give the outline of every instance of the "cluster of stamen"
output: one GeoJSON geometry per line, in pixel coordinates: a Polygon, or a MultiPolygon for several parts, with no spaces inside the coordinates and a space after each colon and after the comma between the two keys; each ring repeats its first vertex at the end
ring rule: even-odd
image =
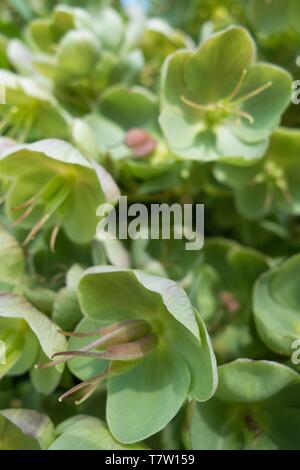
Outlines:
{"type": "Polygon", "coordinates": [[[264,166],[262,171],[257,174],[249,183],[249,186],[253,186],[264,183],[268,185],[269,190],[265,202],[265,210],[270,210],[273,202],[274,195],[273,186],[277,187],[281,192],[284,198],[288,204],[292,203],[292,196],[289,189],[287,182],[285,178],[283,170],[272,161],[267,161],[264,166]]]}
{"type": "Polygon", "coordinates": [[[255,121],[251,114],[240,108],[241,104],[259,95],[272,86],[272,82],[269,82],[255,89],[240,97],[237,97],[245,81],[248,71],[244,70],[237,84],[228,97],[213,103],[203,104],[197,103],[181,95],[181,101],[186,105],[194,109],[205,113],[208,122],[218,122],[223,120],[230,116],[235,116],[241,119],[246,119],[249,123],[253,125],[255,121]]]}
{"type": "Polygon", "coordinates": [[[36,119],[36,110],[34,104],[29,108],[28,106],[24,107],[13,106],[6,109],[2,116],[0,123],[0,130],[1,134],[13,139],[16,139],[20,142],[25,142],[27,137],[33,126],[36,119]]]}
{"type": "Polygon", "coordinates": [[[85,389],[85,393],[74,403],[79,404],[86,400],[96,389],[103,380],[115,375],[112,365],[114,361],[118,361],[129,364],[144,358],[154,350],[157,344],[157,337],[151,330],[150,324],[143,320],[126,320],[99,329],[93,332],[68,332],[60,331],[60,333],[67,337],[75,337],[79,338],[98,337],[97,339],[89,343],[83,347],[75,351],[64,351],[55,353],[52,357],[53,361],[43,364],[36,365],[35,368],[46,368],[64,363],[77,357],[84,357],[105,360],[110,363],[104,372],[89,379],[75,386],[62,395],[58,400],[61,401],[80,390],[85,389]]]}
{"type": "MultiPolygon", "coordinates": [[[[36,194],[20,204],[12,208],[12,210],[17,212],[23,210],[21,214],[11,225],[14,227],[19,225],[30,216],[37,207],[43,206],[45,210],[43,215],[35,224],[28,234],[23,243],[25,247],[29,242],[33,240],[38,233],[48,221],[63,205],[65,203],[71,192],[71,187],[59,178],[53,178],[36,194]]],[[[53,228],[50,239],[50,247],[52,252],[54,252],[56,240],[60,229],[60,224],[58,223],[53,228]]]]}

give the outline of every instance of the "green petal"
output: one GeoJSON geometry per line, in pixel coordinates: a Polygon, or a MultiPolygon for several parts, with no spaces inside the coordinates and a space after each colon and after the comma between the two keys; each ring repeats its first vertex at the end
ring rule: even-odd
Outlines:
{"type": "Polygon", "coordinates": [[[139,271],[120,269],[109,266],[101,266],[88,269],[84,274],[80,282],[78,294],[81,307],[84,314],[91,319],[106,321],[111,323],[119,321],[125,318],[144,318],[150,320],[156,316],[162,317],[162,321],[170,315],[189,330],[199,340],[199,331],[192,306],[184,290],[173,281],[150,275],[139,271]]]}
{"type": "Polygon", "coordinates": [[[166,351],[155,351],[139,365],[129,372],[108,380],[107,419],[109,427],[115,438],[122,442],[131,443],[142,440],[163,429],[167,424],[178,412],[188,393],[190,382],[190,373],[183,359],[179,356],[166,351]]]}
{"type": "Polygon", "coordinates": [[[199,328],[201,343],[189,332],[185,330],[176,328],[174,330],[172,340],[173,348],[177,353],[183,357],[187,364],[191,375],[191,382],[189,392],[189,396],[198,401],[206,401],[212,397],[216,390],[218,382],[217,365],[210,339],[200,315],[196,312],[196,316],[199,328]]]}
{"type": "MultiPolygon", "coordinates": [[[[58,327],[43,314],[37,310],[21,296],[11,293],[0,294],[0,317],[24,319],[38,339],[42,349],[47,357],[47,358],[51,358],[54,353],[66,349],[66,341],[64,337],[58,333],[58,327]]],[[[62,368],[58,366],[58,371],[62,368]]]]}
{"type": "Polygon", "coordinates": [[[82,415],[78,415],[68,419],[59,425],[56,429],[58,436],[54,442],[51,445],[48,450],[128,450],[143,450],[147,448],[142,444],[124,445],[116,441],[102,421],[94,417],[82,415]]]}

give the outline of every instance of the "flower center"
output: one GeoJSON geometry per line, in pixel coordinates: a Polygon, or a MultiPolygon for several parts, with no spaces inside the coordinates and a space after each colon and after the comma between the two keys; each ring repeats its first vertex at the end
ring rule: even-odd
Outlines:
{"type": "Polygon", "coordinates": [[[248,72],[247,70],[244,70],[236,86],[229,96],[216,102],[205,104],[196,103],[182,95],[180,99],[185,105],[199,111],[203,114],[207,127],[210,128],[215,126],[225,121],[232,116],[237,118],[239,125],[243,118],[253,125],[255,121],[252,115],[247,112],[240,107],[243,103],[259,95],[272,86],[272,82],[269,82],[248,92],[244,96],[237,97],[243,85],[248,72]]]}
{"type": "Polygon", "coordinates": [[[268,189],[267,197],[265,203],[265,210],[271,210],[274,196],[274,187],[278,189],[282,194],[287,203],[291,204],[293,200],[284,172],[277,164],[271,161],[267,161],[264,165],[263,169],[249,182],[249,186],[254,186],[258,184],[266,184],[268,189]]]}
{"type": "MultiPolygon", "coordinates": [[[[27,236],[23,243],[25,247],[37,234],[52,216],[60,211],[67,200],[71,193],[72,182],[59,176],[57,176],[50,179],[38,192],[22,203],[12,208],[13,211],[18,211],[25,210],[12,224],[12,226],[17,226],[29,217],[38,206],[43,208],[43,215],[36,223],[27,236]]],[[[54,251],[56,239],[60,228],[60,224],[57,224],[53,229],[50,242],[51,250],[54,251]]]]}
{"type": "Polygon", "coordinates": [[[27,106],[23,105],[10,107],[6,106],[4,108],[4,112],[1,117],[0,124],[0,130],[2,134],[7,136],[20,142],[25,142],[27,137],[33,126],[36,120],[37,114],[37,109],[36,105],[33,101],[32,103],[27,103],[27,106]]]}
{"type": "Polygon", "coordinates": [[[64,336],[71,337],[85,338],[94,336],[98,338],[76,351],[65,351],[55,353],[52,357],[54,360],[48,363],[36,365],[35,368],[45,368],[57,365],[78,357],[87,357],[109,361],[109,365],[104,373],[91,378],[74,387],[61,396],[59,401],[86,387],[86,391],[80,400],[75,401],[76,405],[86,400],[102,381],[116,374],[113,368],[114,361],[123,363],[124,367],[119,368],[118,373],[126,372],[135,362],[143,359],[151,353],[155,348],[157,344],[157,335],[153,333],[150,324],[143,320],[126,320],[121,322],[115,323],[101,328],[93,332],[80,333],[78,332],[68,332],[60,331],[64,336]]]}

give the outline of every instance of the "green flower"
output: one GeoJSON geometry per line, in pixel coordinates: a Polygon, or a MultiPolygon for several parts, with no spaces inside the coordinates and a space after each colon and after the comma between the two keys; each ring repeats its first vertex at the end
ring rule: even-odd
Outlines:
{"type": "Polygon", "coordinates": [[[217,382],[215,361],[209,338],[199,314],[194,310],[183,290],[172,281],[138,271],[122,270],[112,267],[104,266],[88,269],[81,279],[78,290],[79,299],[84,318],[74,333],[64,333],[71,337],[68,351],[55,354],[53,362],[41,366],[46,367],[70,360],[70,367],[73,373],[84,381],[64,394],[60,400],[80,390],[84,390],[84,394],[76,403],[80,403],[90,396],[103,380],[107,380],[108,397],[106,414],[109,427],[114,437],[122,442],[130,443],[141,440],[161,430],[176,414],[188,396],[200,401],[206,401],[213,395],[217,382]],[[87,338],[96,337],[91,343],[87,338]]]}
{"type": "Polygon", "coordinates": [[[0,83],[5,87],[6,93],[6,103],[0,105],[0,127],[1,133],[18,140],[22,142],[36,140],[43,138],[67,138],[69,131],[70,117],[66,111],[62,109],[56,100],[45,87],[30,78],[19,76],[9,71],[4,70],[0,70],[0,83]]]}
{"type": "Polygon", "coordinates": [[[254,165],[241,166],[218,163],[215,168],[215,175],[219,182],[226,184],[233,190],[238,211],[246,217],[252,219],[261,218],[271,213],[278,212],[294,215],[300,215],[300,133],[298,130],[281,128],[273,134],[268,150],[264,158],[254,165]]]}
{"type": "Polygon", "coordinates": [[[292,29],[299,32],[300,8],[299,0],[272,0],[271,2],[256,0],[251,0],[249,7],[249,12],[250,20],[258,31],[260,33],[266,36],[271,35],[292,29]]]}
{"type": "Polygon", "coordinates": [[[89,24],[89,14],[84,9],[76,8],[72,8],[65,5],[59,5],[54,8],[50,18],[41,18],[33,20],[28,27],[28,32],[32,41],[42,52],[50,53],[54,51],[61,38],[63,38],[66,33],[75,28],[80,28],[89,24]]]}
{"type": "Polygon", "coordinates": [[[24,242],[29,243],[44,226],[52,229],[51,246],[54,250],[56,237],[61,226],[71,240],[78,243],[87,243],[94,238],[97,224],[96,209],[103,202],[116,202],[119,194],[117,187],[108,173],[99,165],[95,163],[93,165],[80,154],[74,147],[63,141],[52,139],[38,142],[32,144],[10,147],[2,153],[0,161],[0,177],[10,183],[6,194],[5,207],[8,218],[13,221],[13,225],[22,227],[30,231],[24,242]]]}
{"type": "Polygon", "coordinates": [[[300,263],[300,256],[297,255],[290,258],[279,266],[275,267],[261,276],[257,281],[254,292],[254,309],[256,326],[262,340],[271,350],[280,355],[287,358],[292,358],[294,343],[300,339],[300,319],[299,312],[300,308],[299,287],[300,263]]]}
{"type": "Polygon", "coordinates": [[[246,359],[240,359],[218,368],[219,376],[219,386],[215,397],[207,403],[195,406],[192,413],[190,433],[191,448],[202,450],[273,450],[277,449],[288,450],[299,449],[300,416],[299,412],[300,398],[300,388],[299,375],[291,369],[278,363],[265,361],[253,361],[246,359]]]}
{"type": "Polygon", "coordinates": [[[0,411],[0,450],[46,450],[55,439],[55,432],[53,424],[48,417],[34,410],[22,409],[5,409],[0,411]]]}
{"type": "Polygon", "coordinates": [[[35,308],[22,296],[12,293],[4,292],[0,294],[0,339],[5,345],[5,363],[0,365],[0,379],[6,375],[18,376],[30,371],[32,381],[34,386],[40,393],[49,394],[55,389],[60,380],[63,367],[59,365],[50,371],[39,370],[35,370],[33,366],[37,362],[45,362],[54,355],[53,354],[66,346],[66,340],[58,332],[58,327],[45,315],[40,312],[35,308]]]}
{"type": "Polygon", "coordinates": [[[140,40],[140,46],[144,54],[146,61],[142,74],[141,80],[143,84],[148,87],[154,85],[158,77],[162,63],[169,55],[179,49],[186,48],[192,49],[194,45],[192,40],[189,36],[178,30],[173,29],[167,22],[159,18],[150,18],[145,25],[145,30],[140,40]]]}
{"type": "Polygon", "coordinates": [[[261,157],[264,153],[271,133],[279,124],[281,115],[291,100],[291,78],[288,73],[276,66],[255,62],[255,46],[248,32],[243,27],[232,27],[210,37],[194,52],[182,50],[174,53],[166,60],[162,75],[161,110],[160,123],[169,145],[173,152],[184,158],[195,159],[206,161],[224,158],[244,159],[249,160],[261,157]]]}
{"type": "Polygon", "coordinates": [[[94,16],[81,8],[72,8],[60,5],[53,11],[50,18],[34,20],[29,27],[29,35],[33,43],[43,54],[35,52],[34,61],[37,70],[50,81],[57,97],[70,109],[78,113],[85,113],[94,108],[96,103],[99,99],[99,93],[109,85],[122,82],[130,83],[135,80],[144,64],[143,56],[140,50],[136,48],[137,36],[133,19],[127,25],[118,12],[110,8],[100,8],[94,16]]]}

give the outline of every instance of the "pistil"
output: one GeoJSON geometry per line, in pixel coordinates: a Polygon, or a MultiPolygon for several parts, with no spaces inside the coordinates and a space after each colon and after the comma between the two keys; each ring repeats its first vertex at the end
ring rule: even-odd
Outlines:
{"type": "MultiPolygon", "coordinates": [[[[35,365],[35,368],[46,368],[64,363],[77,357],[89,357],[97,359],[109,361],[110,364],[104,373],[91,378],[77,385],[60,397],[60,401],[72,394],[84,388],[88,389],[83,397],[75,403],[78,404],[90,396],[100,383],[115,373],[112,370],[113,361],[119,361],[130,364],[142,359],[149,355],[157,347],[157,336],[151,330],[150,324],[143,320],[126,320],[99,329],[93,332],[77,333],[60,331],[64,336],[73,337],[86,338],[94,336],[99,338],[79,349],[74,351],[63,351],[55,353],[52,357],[53,360],[47,363],[35,365]]],[[[126,368],[122,371],[128,370],[126,368]]]]}

